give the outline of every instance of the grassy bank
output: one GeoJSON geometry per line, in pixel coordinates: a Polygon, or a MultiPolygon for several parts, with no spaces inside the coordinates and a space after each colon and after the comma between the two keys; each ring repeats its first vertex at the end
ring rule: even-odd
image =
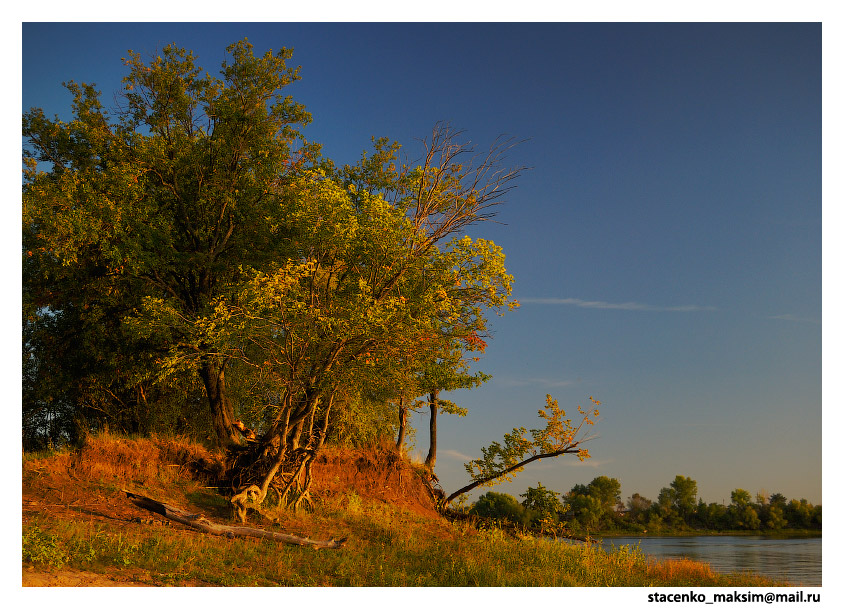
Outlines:
{"type": "Polygon", "coordinates": [[[690,561],[649,562],[638,550],[624,547],[610,554],[594,545],[573,545],[535,538],[516,538],[499,530],[477,531],[466,526],[441,522],[352,498],[341,505],[287,520],[283,530],[304,533],[331,530],[333,536],[349,536],[346,546],[339,550],[316,550],[249,539],[229,539],[205,535],[173,525],[159,523],[124,526],[79,519],[40,517],[26,522],[23,532],[24,566],[80,569],[152,585],[288,586],[770,586],[778,583],[753,575],[719,575],[706,565],[690,561]]]}
{"type": "MultiPolygon", "coordinates": [[[[210,536],[161,519],[132,505],[120,491],[126,488],[202,514],[219,523],[232,523],[231,507],[207,479],[214,474],[214,456],[201,447],[167,439],[120,439],[114,437],[95,439],[79,451],[54,455],[23,456],[23,484],[22,553],[24,580],[27,574],[79,570],[104,576],[119,584],[198,586],[363,586],[394,587],[417,586],[615,586],[638,587],[667,586],[771,586],[784,583],[748,574],[720,575],[704,564],[684,560],[656,562],[648,560],[639,550],[625,547],[609,554],[596,545],[570,544],[493,529],[479,530],[469,523],[451,522],[422,505],[426,499],[407,482],[413,478],[413,467],[402,470],[402,478],[390,481],[394,496],[382,498],[388,485],[356,483],[354,487],[326,487],[317,494],[314,512],[279,512],[253,516],[250,526],[319,539],[348,537],[345,548],[318,550],[262,540],[210,536]]],[[[343,454],[338,453],[325,463],[322,476],[334,486],[344,482],[343,454]]],[[[399,468],[394,461],[379,468],[377,452],[370,455],[367,467],[378,473],[399,468]]],[[[349,462],[350,473],[360,473],[365,461],[357,452],[349,462]]]]}

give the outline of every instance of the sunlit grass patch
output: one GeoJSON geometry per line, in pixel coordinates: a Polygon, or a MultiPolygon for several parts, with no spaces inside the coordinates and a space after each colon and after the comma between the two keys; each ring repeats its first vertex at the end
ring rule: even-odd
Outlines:
{"type": "Polygon", "coordinates": [[[723,575],[715,573],[708,565],[688,560],[650,561],[636,548],[625,547],[607,552],[597,545],[569,544],[541,538],[517,538],[499,530],[476,531],[443,522],[434,527],[424,518],[385,507],[374,508],[364,501],[360,512],[339,517],[339,513],[322,514],[319,510],[293,518],[279,527],[285,531],[334,528],[333,534],[350,536],[346,547],[335,550],[315,550],[254,539],[231,539],[206,535],[177,527],[154,526],[125,530],[116,525],[80,521],[42,520],[28,524],[24,531],[24,561],[49,565],[63,565],[96,571],[131,568],[145,569],[158,584],[202,583],[223,586],[532,586],[555,587],[578,586],[759,586],[774,584],[771,580],[749,575],[723,575]],[[449,529],[447,536],[436,534],[449,529]]]}
{"type": "MultiPolygon", "coordinates": [[[[341,486],[315,494],[313,510],[292,511],[268,507],[251,517],[250,526],[317,539],[348,538],[344,548],[319,550],[264,540],[208,535],[158,517],[138,524],[130,521],[137,513],[119,491],[124,485],[153,490],[157,499],[201,512],[213,521],[232,523],[230,501],[202,479],[207,450],[158,439],[129,439],[104,436],[93,439],[82,450],[29,461],[24,468],[24,507],[22,557],[24,565],[46,570],[70,568],[140,580],[145,584],[177,586],[364,586],[387,587],[432,586],[448,587],[689,586],[768,586],[781,583],[749,574],[721,575],[708,566],[688,560],[654,561],[636,547],[625,546],[607,551],[594,544],[578,544],[491,527],[479,529],[469,521],[451,522],[408,501],[395,503],[368,488],[341,486]]],[[[340,456],[332,472],[342,475],[340,456]]]]}

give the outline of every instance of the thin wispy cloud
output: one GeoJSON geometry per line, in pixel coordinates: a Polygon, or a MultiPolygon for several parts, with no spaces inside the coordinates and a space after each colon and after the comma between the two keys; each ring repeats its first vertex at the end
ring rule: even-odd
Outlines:
{"type": "Polygon", "coordinates": [[[781,314],[783,315],[772,316],[768,316],[768,319],[790,321],[795,322],[817,324],[821,324],[821,321],[817,319],[801,317],[790,314],[781,314]]]}
{"type": "Polygon", "coordinates": [[[565,380],[546,378],[498,378],[494,377],[493,380],[498,383],[507,387],[538,386],[543,387],[556,388],[567,387],[578,383],[573,380],[565,380]]]}
{"type": "Polygon", "coordinates": [[[558,469],[562,467],[583,468],[587,468],[596,469],[607,465],[613,462],[613,459],[597,460],[592,458],[582,461],[577,459],[567,459],[567,456],[549,460],[544,460],[538,463],[536,462],[529,467],[535,470],[549,470],[558,469]]]}
{"type": "Polygon", "coordinates": [[[588,468],[597,469],[611,463],[613,463],[613,459],[599,460],[588,459],[583,461],[578,460],[576,461],[570,460],[565,463],[565,465],[575,467],[583,467],[588,468]]]}
{"type": "Polygon", "coordinates": [[[574,298],[521,298],[517,300],[522,304],[564,305],[590,309],[660,312],[682,312],[715,311],[716,307],[697,305],[663,306],[659,306],[635,302],[612,303],[604,301],[591,301],[574,298]]]}
{"type": "Polygon", "coordinates": [[[462,453],[455,450],[444,450],[440,452],[440,457],[449,457],[457,459],[463,461],[470,461],[476,458],[472,457],[462,453]]]}

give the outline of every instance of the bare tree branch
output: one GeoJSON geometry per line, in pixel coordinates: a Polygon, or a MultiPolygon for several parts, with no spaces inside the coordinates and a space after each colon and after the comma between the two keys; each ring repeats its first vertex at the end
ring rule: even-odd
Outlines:
{"type": "Polygon", "coordinates": [[[507,152],[519,143],[515,139],[499,136],[485,155],[476,154],[470,142],[460,144],[456,139],[463,133],[454,130],[446,124],[438,123],[434,128],[430,140],[422,140],[426,153],[420,169],[422,173],[415,194],[415,203],[412,220],[417,231],[424,236],[421,242],[415,245],[417,250],[424,250],[433,244],[479,221],[491,219],[495,214],[493,207],[503,202],[503,197],[516,186],[515,181],[528,167],[524,166],[507,169],[503,164],[507,152]]]}

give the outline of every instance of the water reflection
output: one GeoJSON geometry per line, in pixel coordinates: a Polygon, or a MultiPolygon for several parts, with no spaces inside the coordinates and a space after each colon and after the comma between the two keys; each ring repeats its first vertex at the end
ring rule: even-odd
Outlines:
{"type": "Polygon", "coordinates": [[[821,562],[821,538],[776,539],[759,536],[698,536],[700,537],[607,538],[602,543],[605,549],[626,545],[637,546],[646,554],[659,558],[686,558],[707,563],[715,570],[723,573],[749,571],[781,580],[785,579],[794,585],[820,586],[822,577],[821,562]]]}

